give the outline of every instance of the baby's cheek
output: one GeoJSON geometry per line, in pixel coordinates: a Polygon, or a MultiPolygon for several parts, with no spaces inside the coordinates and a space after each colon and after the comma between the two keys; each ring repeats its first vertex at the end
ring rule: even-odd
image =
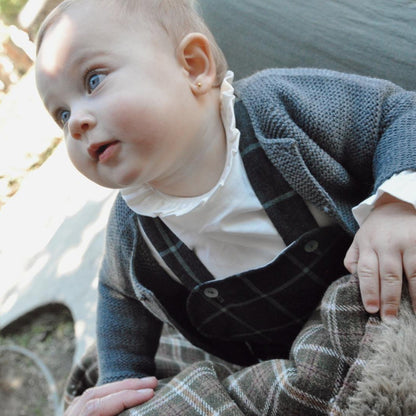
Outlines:
{"type": "Polygon", "coordinates": [[[67,152],[71,162],[72,162],[75,167],[79,164],[79,154],[76,153],[78,153],[72,139],[65,139],[65,141],[67,152]]]}
{"type": "Polygon", "coordinates": [[[133,138],[137,141],[143,142],[157,141],[159,137],[169,134],[166,129],[165,116],[161,114],[157,104],[150,99],[148,100],[139,102],[136,97],[131,99],[125,98],[122,103],[113,107],[111,113],[111,123],[122,136],[130,140],[133,138]]]}
{"type": "Polygon", "coordinates": [[[90,171],[89,165],[91,164],[90,161],[85,154],[82,153],[80,147],[76,141],[72,140],[67,140],[66,142],[67,152],[70,160],[76,169],[89,178],[91,176],[89,171],[90,171]]]}

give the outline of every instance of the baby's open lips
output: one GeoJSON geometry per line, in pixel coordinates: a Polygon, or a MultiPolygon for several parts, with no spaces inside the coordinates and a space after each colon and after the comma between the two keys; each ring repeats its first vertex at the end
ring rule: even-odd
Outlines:
{"type": "Polygon", "coordinates": [[[117,140],[109,140],[109,141],[97,143],[90,145],[88,149],[88,152],[91,158],[97,161],[100,160],[100,156],[106,151],[106,149],[115,144],[119,143],[119,141],[117,140]]]}

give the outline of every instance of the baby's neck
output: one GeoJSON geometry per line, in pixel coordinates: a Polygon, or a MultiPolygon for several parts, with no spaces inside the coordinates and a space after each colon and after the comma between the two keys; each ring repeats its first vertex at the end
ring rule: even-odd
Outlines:
{"type": "Polygon", "coordinates": [[[198,139],[198,152],[195,152],[194,156],[183,168],[181,174],[181,178],[176,177],[174,182],[160,186],[155,186],[159,191],[169,195],[183,197],[193,197],[202,195],[208,192],[216,185],[222,174],[225,166],[227,151],[226,135],[220,111],[220,90],[217,88],[211,91],[205,111],[204,122],[200,130],[200,136],[198,139]]]}

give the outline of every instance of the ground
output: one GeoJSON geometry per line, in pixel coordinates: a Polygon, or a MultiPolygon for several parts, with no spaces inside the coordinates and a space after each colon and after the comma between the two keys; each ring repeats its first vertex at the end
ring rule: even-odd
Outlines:
{"type": "MultiPolygon", "coordinates": [[[[57,414],[54,408],[54,397],[51,391],[55,388],[60,399],[71,368],[75,345],[74,325],[70,311],[61,305],[48,305],[21,318],[0,331],[0,392],[1,414],[5,416],[47,416],[57,414]],[[51,378],[48,383],[43,366],[47,368],[47,372],[51,378]]],[[[27,139],[22,139],[23,135],[16,126],[23,124],[17,120],[18,115],[25,112],[25,103],[32,101],[33,88],[27,88],[25,83],[33,81],[26,79],[25,73],[19,72],[18,77],[5,93],[0,93],[0,135],[3,147],[7,148],[7,152],[3,152],[4,158],[0,160],[0,210],[19,189],[21,182],[34,170],[40,167],[52,152],[62,138],[47,134],[39,138],[30,133],[27,139]]],[[[32,28],[31,33],[32,38],[39,21],[60,0],[50,0],[32,28]]]]}
{"type": "Polygon", "coordinates": [[[0,334],[0,393],[1,413],[6,416],[53,416],[55,411],[53,404],[52,388],[56,388],[59,399],[61,398],[67,378],[71,368],[75,345],[73,321],[69,310],[61,305],[49,305],[21,318],[2,330],[0,334]],[[48,380],[39,366],[39,362],[48,368],[53,380],[48,380]],[[29,352],[30,357],[25,356],[25,352],[29,352]],[[16,352],[16,346],[20,349],[16,352]]]}

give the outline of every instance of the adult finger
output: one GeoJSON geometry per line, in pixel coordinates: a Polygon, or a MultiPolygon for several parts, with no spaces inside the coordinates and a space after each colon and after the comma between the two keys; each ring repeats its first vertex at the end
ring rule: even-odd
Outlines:
{"type": "Polygon", "coordinates": [[[355,239],[354,238],[353,242],[347,251],[347,252],[344,259],[344,265],[345,267],[349,272],[353,274],[357,272],[357,267],[359,255],[359,249],[355,239]]]}
{"type": "Polygon", "coordinates": [[[380,291],[381,305],[380,310],[382,319],[396,316],[398,312],[401,299],[402,281],[403,267],[401,254],[402,253],[390,250],[386,250],[386,251],[379,253],[379,260],[380,282],[381,287],[380,291]]]}
{"type": "Polygon", "coordinates": [[[416,247],[412,247],[412,248],[405,251],[403,255],[403,266],[406,277],[408,281],[409,291],[414,311],[416,312],[416,247]]]}
{"type": "Polygon", "coordinates": [[[75,399],[65,413],[65,416],[79,416],[81,411],[88,402],[92,402],[121,391],[137,391],[143,389],[154,389],[157,385],[157,379],[154,377],[145,377],[147,378],[135,379],[127,379],[119,381],[88,389],[80,396],[75,399]]]}
{"type": "Polygon", "coordinates": [[[364,307],[369,314],[378,313],[380,306],[380,293],[379,274],[378,257],[374,250],[370,248],[360,248],[357,266],[357,274],[359,279],[361,295],[364,307]]]}
{"type": "Polygon", "coordinates": [[[116,416],[124,410],[128,409],[141,404],[151,399],[154,395],[154,389],[142,389],[140,390],[127,390],[119,391],[110,395],[94,399],[88,401],[82,409],[79,416],[116,416]]]}
{"type": "Polygon", "coordinates": [[[148,388],[155,388],[157,385],[157,379],[154,377],[146,377],[144,378],[138,378],[126,379],[106,384],[86,390],[83,395],[85,395],[90,398],[98,398],[103,397],[122,390],[138,390],[148,388]]]}

